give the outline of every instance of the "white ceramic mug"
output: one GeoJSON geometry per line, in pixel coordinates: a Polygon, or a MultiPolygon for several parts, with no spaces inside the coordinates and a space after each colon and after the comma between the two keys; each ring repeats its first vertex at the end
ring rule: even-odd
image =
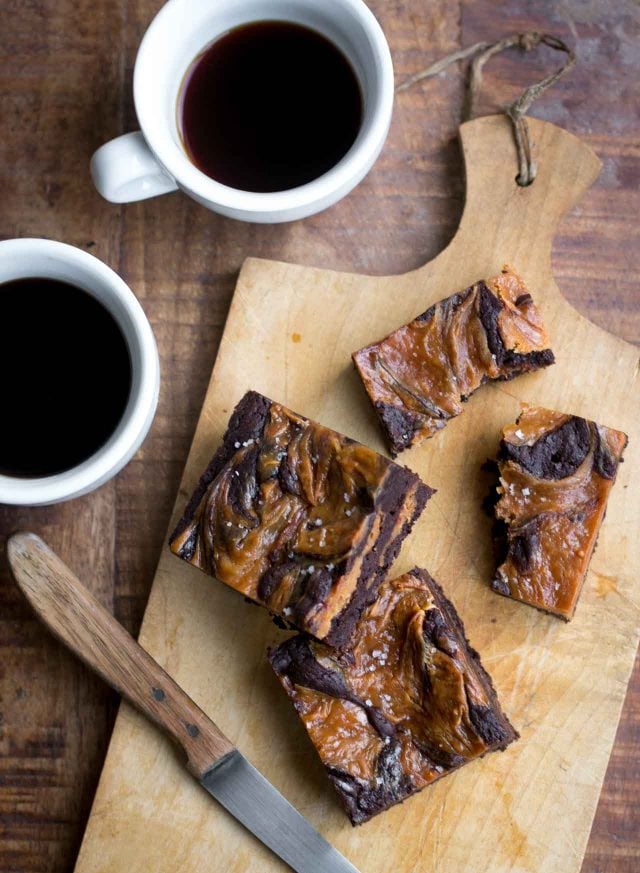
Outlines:
{"type": "Polygon", "coordinates": [[[378,22],[362,0],[169,0],[151,23],[140,45],[134,71],[134,102],[141,131],[125,134],[105,144],[92,156],[91,169],[95,186],[105,199],[117,203],[137,201],[180,189],[204,206],[223,215],[247,221],[269,223],[288,221],[311,215],[335,203],[357,185],[373,165],[385,141],[391,118],[394,90],[393,69],[388,45],[378,22]],[[183,147],[178,127],[178,99],[184,76],[194,59],[215,39],[236,26],[259,20],[285,20],[305,25],[323,34],[348,57],[361,85],[364,102],[363,119],[358,137],[346,155],[329,171],[309,183],[293,189],[270,193],[255,193],[231,188],[208,177],[191,162],[183,147]]]}
{"type": "MultiPolygon", "coordinates": [[[[129,399],[119,425],[106,443],[88,459],[66,471],[41,478],[25,478],[0,475],[0,503],[19,505],[43,505],[56,503],[87,493],[109,480],[130,460],[141,444],[151,425],[157,405],[159,386],[159,359],[153,332],[141,306],[132,291],[116,273],[95,257],[70,245],[43,239],[15,239],[0,242],[0,284],[21,278],[40,277],[63,281],[85,290],[100,302],[112,315],[124,336],[130,354],[132,378],[129,399]]],[[[10,421],[10,409],[4,412],[10,421]]]]}

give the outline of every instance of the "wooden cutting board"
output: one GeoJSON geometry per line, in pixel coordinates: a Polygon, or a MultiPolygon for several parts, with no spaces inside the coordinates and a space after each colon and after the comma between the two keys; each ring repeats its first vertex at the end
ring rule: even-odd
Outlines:
{"type": "MultiPolygon", "coordinates": [[[[172,525],[222,436],[231,409],[250,386],[380,450],[384,449],[371,408],[350,364],[350,353],[426,309],[430,304],[510,264],[523,275],[543,313],[558,361],[550,370],[482,388],[441,434],[401,457],[437,490],[394,568],[398,573],[416,564],[426,567],[442,584],[462,615],[470,638],[496,682],[501,701],[522,736],[516,745],[472,764],[360,828],[350,828],[303,729],[265,660],[265,647],[282,637],[265,612],[163,550],[139,640],[295,806],[364,873],[503,873],[507,871],[572,873],[580,868],[639,638],[640,491],[632,477],[639,468],[640,412],[638,350],[585,321],[562,297],[551,274],[551,243],[559,220],[596,178],[600,164],[591,150],[569,133],[542,121],[529,122],[540,173],[530,188],[517,187],[515,151],[508,121],[501,115],[469,122],[460,128],[467,173],[467,202],[457,236],[437,258],[418,270],[400,276],[371,277],[255,259],[244,263],[178,497],[172,525]],[[480,508],[490,482],[479,467],[496,451],[500,426],[516,417],[523,400],[583,415],[628,432],[630,441],[575,619],[569,625],[493,594],[487,586],[492,570],[490,523],[480,508]]],[[[169,742],[125,704],[120,711],[75,873],[218,873],[262,873],[287,869],[192,782],[169,742]]]]}

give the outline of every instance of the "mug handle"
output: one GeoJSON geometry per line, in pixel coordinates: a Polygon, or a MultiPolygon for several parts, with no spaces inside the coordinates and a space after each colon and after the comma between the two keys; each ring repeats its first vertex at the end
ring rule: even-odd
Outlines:
{"type": "Polygon", "coordinates": [[[108,201],[114,203],[123,203],[139,201],[177,190],[178,186],[173,177],[168,174],[155,158],[140,131],[136,131],[122,135],[102,145],[92,156],[90,165],[93,182],[99,193],[108,201]]]}

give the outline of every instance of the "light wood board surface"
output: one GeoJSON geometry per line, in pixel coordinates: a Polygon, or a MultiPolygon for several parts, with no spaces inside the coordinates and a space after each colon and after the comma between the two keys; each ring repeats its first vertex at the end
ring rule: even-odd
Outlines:
{"type": "MultiPolygon", "coordinates": [[[[302,728],[265,661],[265,647],[282,636],[262,610],[163,551],[140,637],[142,643],[285,795],[364,873],[548,871],[571,873],[580,869],[640,632],[637,586],[640,492],[632,484],[640,447],[637,350],[587,322],[563,299],[550,274],[550,247],[558,221],[595,179],[600,165],[591,151],[575,137],[550,124],[532,120],[531,131],[540,166],[537,180],[527,189],[515,185],[515,153],[507,120],[496,116],[469,122],[461,130],[467,175],[467,201],[459,230],[451,244],[428,265],[402,276],[368,277],[252,259],[243,266],[177,501],[175,518],[221,437],[231,408],[249,386],[381,450],[382,444],[372,412],[349,362],[349,353],[415,315],[432,303],[511,263],[526,279],[548,325],[558,363],[547,371],[482,388],[444,432],[401,458],[438,490],[400,555],[396,571],[422,564],[439,580],[462,614],[470,638],[496,682],[503,705],[523,738],[507,751],[476,762],[359,829],[349,827],[302,728]],[[480,509],[489,481],[479,466],[496,451],[500,426],[516,417],[523,400],[591,417],[627,432],[631,441],[614,489],[600,540],[575,618],[569,625],[493,594],[487,585],[492,569],[490,523],[480,509]]],[[[141,871],[227,871],[255,873],[285,868],[193,784],[169,743],[125,705],[120,712],[76,869],[77,873],[141,871]]]]}

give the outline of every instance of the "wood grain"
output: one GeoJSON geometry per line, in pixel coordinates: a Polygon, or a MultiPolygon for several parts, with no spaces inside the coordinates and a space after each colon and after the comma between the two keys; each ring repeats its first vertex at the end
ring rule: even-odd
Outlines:
{"type": "MultiPolygon", "coordinates": [[[[0,5],[0,111],[3,133],[0,151],[1,237],[44,235],[86,247],[120,272],[139,296],[158,338],[163,374],[159,414],[141,452],[120,476],[96,493],[61,507],[33,510],[0,509],[1,531],[30,526],[42,534],[128,628],[137,631],[239,268],[248,254],[380,275],[410,270],[437,254],[452,236],[460,218],[463,197],[462,166],[456,139],[463,71],[458,68],[399,97],[389,140],[373,172],[355,192],[328,212],[294,225],[271,227],[244,226],[212,215],[178,195],[121,209],[102,202],[91,188],[87,168],[91,152],[100,142],[136,126],[131,103],[131,72],[136,46],[161,0],[8,0],[0,5]]],[[[640,343],[640,256],[634,219],[640,212],[640,165],[637,133],[639,20],[635,1],[551,0],[543,5],[517,0],[496,5],[492,0],[377,0],[371,3],[390,40],[398,81],[461,45],[535,27],[549,30],[576,44],[579,66],[535,107],[534,113],[579,134],[599,154],[604,168],[594,186],[562,222],[553,247],[553,271],[563,293],[590,319],[632,342],[640,343]]],[[[0,585],[0,869],[4,871],[67,871],[73,862],[102,762],[117,702],[104,686],[55,643],[31,616],[3,565],[0,585]]],[[[640,667],[636,666],[582,873],[625,873],[638,869],[640,857],[640,667]]],[[[489,112],[557,60],[544,52],[522,58],[515,53],[495,59],[485,69],[486,97],[481,108],[489,112]]]]}
{"type": "Polygon", "coordinates": [[[13,577],[38,617],[59,640],[116,691],[179,745],[186,755],[188,770],[200,780],[210,768],[234,750],[234,746],[203,712],[97,600],[41,538],[30,532],[17,532],[7,540],[7,556],[13,577]]]}
{"type": "MultiPolygon", "coordinates": [[[[551,331],[557,362],[551,370],[484,387],[438,437],[403,454],[403,461],[438,490],[393,567],[396,574],[424,564],[441,583],[463,616],[467,632],[493,676],[504,707],[521,733],[521,741],[504,754],[468,767],[356,830],[350,828],[285,696],[280,693],[265,661],[265,648],[283,637],[263,610],[249,609],[242,599],[163,550],[140,635],[142,644],[162,663],[291,802],[364,873],[405,873],[428,866],[450,873],[579,873],[640,633],[640,598],[633,569],[640,560],[640,543],[633,534],[640,517],[640,493],[629,485],[640,466],[640,405],[637,350],[586,321],[561,295],[551,275],[550,254],[556,226],[597,177],[601,165],[591,150],[572,135],[551,124],[531,120],[529,132],[540,159],[536,182],[525,189],[515,185],[515,149],[509,120],[499,114],[469,122],[461,127],[467,185],[466,203],[458,231],[449,246],[426,265],[403,275],[376,277],[250,258],[241,270],[171,523],[175,522],[219,442],[231,409],[250,386],[306,415],[383,451],[382,440],[372,411],[350,363],[350,352],[483,276],[494,275],[506,261],[522,273],[551,331]],[[489,480],[479,472],[485,459],[495,455],[500,428],[516,417],[524,401],[599,419],[628,433],[630,440],[587,585],[570,626],[492,594],[487,584],[493,569],[490,523],[481,508],[489,480]],[[595,374],[608,385],[604,396],[593,380],[595,374]],[[599,658],[592,657],[597,637],[599,658]]],[[[187,785],[162,739],[125,708],[118,719],[75,873],[124,873],[131,868],[170,873],[178,861],[183,872],[203,870],[213,852],[218,868],[248,873],[283,870],[236,823],[187,785]]]]}

